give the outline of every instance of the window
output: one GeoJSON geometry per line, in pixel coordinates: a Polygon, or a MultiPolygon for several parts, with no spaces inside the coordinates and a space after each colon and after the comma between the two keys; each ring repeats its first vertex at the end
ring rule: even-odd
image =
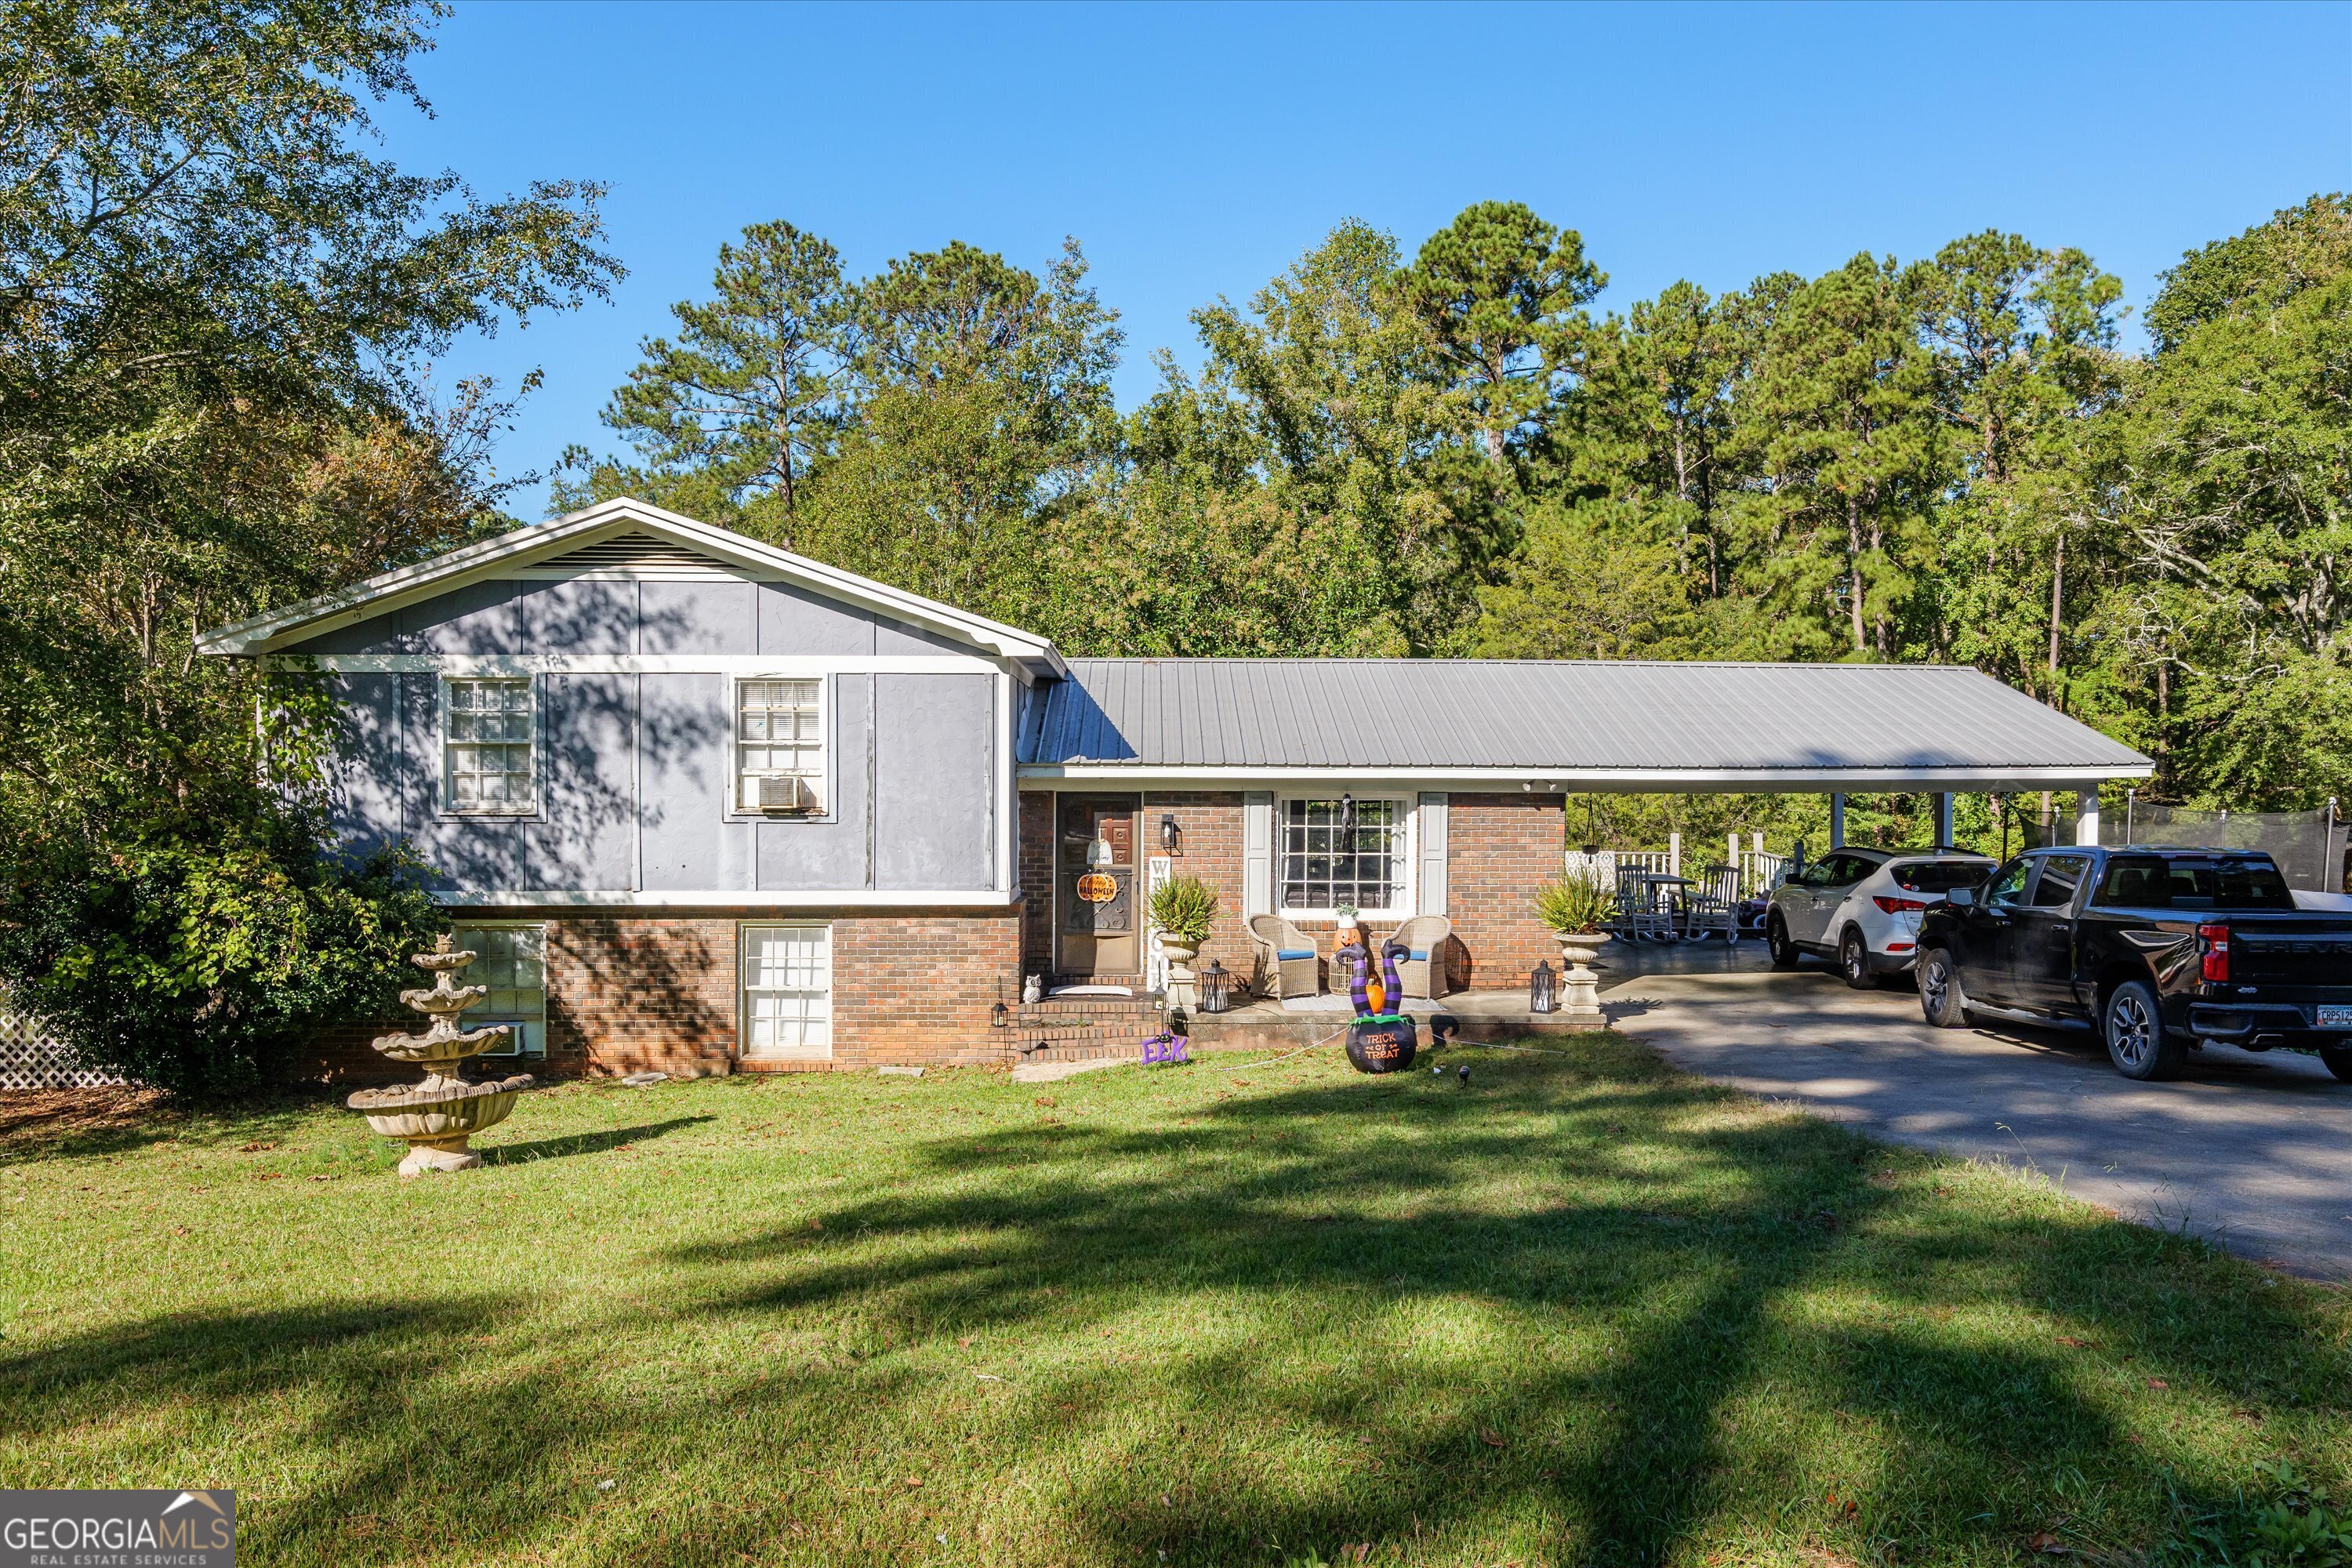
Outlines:
{"type": "Polygon", "coordinates": [[[2037,908],[2062,908],[2071,905],[2090,863],[2087,856],[2053,856],[2043,859],[2041,876],[2034,887],[2031,904],[2037,908]]]}
{"type": "Polygon", "coordinates": [[[1907,891],[1922,891],[1943,894],[1963,887],[1973,887],[1984,880],[1992,868],[1990,862],[1971,860],[1940,860],[1926,862],[1909,862],[1894,867],[1892,875],[1897,886],[1907,891]]]}
{"type": "Polygon", "coordinates": [[[813,815],[826,810],[824,681],[818,679],[763,679],[740,680],[736,689],[737,807],[747,812],[772,810],[813,815]]]}
{"type": "Polygon", "coordinates": [[[830,928],[824,925],[743,926],[740,938],[741,1016],[741,1053],[746,1058],[825,1059],[831,1057],[831,1000],[830,928]]]}
{"type": "Polygon", "coordinates": [[[486,986],[488,993],[480,1005],[466,1012],[459,1020],[467,1029],[505,1023],[515,1028],[509,1051],[495,1054],[539,1057],[545,1055],[544,927],[532,925],[459,927],[455,933],[457,947],[478,955],[457,977],[459,984],[486,986]]]}
{"type": "Polygon", "coordinates": [[[2032,863],[2025,858],[2017,858],[2002,867],[1987,889],[1984,901],[1989,904],[2015,905],[2021,900],[2032,863]]]}
{"type": "Polygon", "coordinates": [[[2110,860],[2096,900],[2102,907],[2187,910],[2291,910],[2296,907],[2293,894],[2273,863],[2265,858],[2196,858],[2168,859],[2154,856],[2118,856],[2110,860]]]}
{"type": "Polygon", "coordinates": [[[1341,803],[1336,799],[1293,799],[1283,802],[1281,849],[1278,871],[1279,907],[1287,914],[1319,915],[1349,904],[1368,916],[1406,913],[1410,857],[1407,812],[1402,800],[1376,798],[1354,802],[1355,826],[1351,833],[1341,826],[1341,803]]]}
{"type": "Polygon", "coordinates": [[[532,679],[526,678],[448,679],[444,681],[445,809],[456,812],[522,815],[535,810],[535,703],[532,679]]]}

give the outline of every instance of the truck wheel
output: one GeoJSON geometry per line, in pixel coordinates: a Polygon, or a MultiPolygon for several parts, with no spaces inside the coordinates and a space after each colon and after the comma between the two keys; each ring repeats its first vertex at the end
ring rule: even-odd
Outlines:
{"type": "Polygon", "coordinates": [[[1840,970],[1848,986],[1860,990],[1877,989],[1880,980],[1871,963],[1871,956],[1863,934],[1857,927],[1848,926],[1841,940],[1839,952],[1840,970]]]}
{"type": "Polygon", "coordinates": [[[1923,1013],[1927,1023],[1939,1028],[1964,1027],[1969,1021],[1961,983],[1950,955],[1941,948],[1929,948],[1920,956],[1916,972],[1923,1013]]]}
{"type": "Polygon", "coordinates": [[[1800,953],[1788,933],[1784,919],[1776,910],[1768,919],[1766,938],[1769,953],[1772,966],[1779,970],[1793,970],[1799,966],[1800,953]]]}
{"type": "Polygon", "coordinates": [[[2118,984],[2107,998],[2102,1027],[2111,1061],[2122,1076],[2142,1081],[2168,1079],[2177,1076],[2186,1057],[2186,1042],[2168,1037],[2163,1026],[2160,1006],[2154,990],[2146,982],[2134,980],[2118,984]]]}
{"type": "Polygon", "coordinates": [[[2335,1044],[2321,1047],[2318,1053],[2323,1065],[2340,1081],[2352,1082],[2352,1041],[2342,1041],[2335,1044]]]}

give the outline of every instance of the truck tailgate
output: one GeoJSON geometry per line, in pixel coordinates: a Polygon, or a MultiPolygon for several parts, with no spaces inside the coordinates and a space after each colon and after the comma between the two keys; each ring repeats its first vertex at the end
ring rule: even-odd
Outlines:
{"type": "Polygon", "coordinates": [[[2352,1001],[2352,917],[2315,912],[2308,915],[2226,916],[2231,931],[2231,977],[2233,984],[2340,989],[2352,1001]]]}

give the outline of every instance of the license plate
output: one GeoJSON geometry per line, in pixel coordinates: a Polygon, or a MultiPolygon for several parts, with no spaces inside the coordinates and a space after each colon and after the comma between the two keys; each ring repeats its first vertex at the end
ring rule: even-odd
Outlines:
{"type": "Polygon", "coordinates": [[[2322,1028],[2342,1028],[2352,1029],[2352,1005],[2323,1005],[2317,1007],[2316,1026],[2322,1028]]]}

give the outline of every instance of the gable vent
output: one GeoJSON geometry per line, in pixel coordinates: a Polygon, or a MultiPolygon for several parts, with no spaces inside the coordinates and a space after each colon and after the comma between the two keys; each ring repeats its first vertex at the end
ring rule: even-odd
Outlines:
{"type": "Polygon", "coordinates": [[[644,534],[628,534],[595,542],[536,563],[526,570],[529,575],[570,576],[593,574],[609,574],[621,575],[700,576],[737,574],[726,563],[688,547],[644,534]]]}

